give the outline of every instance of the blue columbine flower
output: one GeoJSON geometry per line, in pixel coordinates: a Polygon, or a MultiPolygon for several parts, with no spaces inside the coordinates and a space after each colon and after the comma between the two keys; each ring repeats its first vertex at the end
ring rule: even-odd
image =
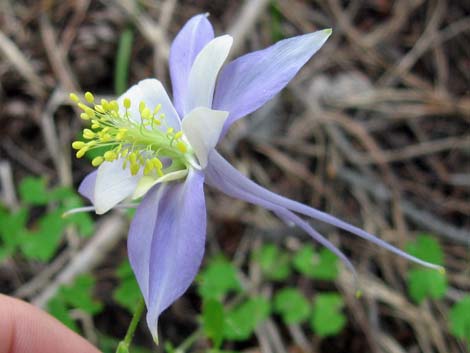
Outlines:
{"type": "Polygon", "coordinates": [[[173,88],[173,103],[159,80],[147,78],[132,87],[115,101],[95,103],[93,95],[87,91],[84,103],[73,93],[71,97],[83,111],[80,117],[91,122],[91,128],[83,131],[84,141],[75,141],[73,145],[79,158],[93,148],[108,146],[107,152],[91,161],[98,169],[86,177],[78,190],[93,203],[93,208],[99,215],[124,204],[125,200],[142,198],[130,227],[128,238],[128,252],[130,261],[148,309],[147,323],[156,340],[159,315],[187,290],[197,273],[204,254],[206,229],[206,210],[204,192],[204,183],[231,196],[261,206],[273,212],[284,221],[297,226],[339,256],[354,273],[351,263],[337,248],[315,230],[304,218],[313,218],[346,230],[408,259],[432,268],[439,267],[413,257],[362,230],[323,212],[271,192],[250,180],[240,173],[215,150],[217,143],[235,121],[255,111],[285,87],[304,64],[320,49],[333,31],[327,29],[283,40],[266,49],[242,56],[224,66],[232,44],[232,38],[227,35],[215,37],[212,26],[205,15],[198,15],[190,19],[176,37],[170,50],[170,71],[173,88]]]}

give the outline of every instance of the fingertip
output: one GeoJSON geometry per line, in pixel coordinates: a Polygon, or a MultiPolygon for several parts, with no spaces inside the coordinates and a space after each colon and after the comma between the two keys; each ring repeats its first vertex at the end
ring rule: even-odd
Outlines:
{"type": "Polygon", "coordinates": [[[51,316],[37,308],[23,301],[7,296],[0,294],[0,353],[22,353],[37,352],[60,353],[100,353],[91,344],[51,316]]]}

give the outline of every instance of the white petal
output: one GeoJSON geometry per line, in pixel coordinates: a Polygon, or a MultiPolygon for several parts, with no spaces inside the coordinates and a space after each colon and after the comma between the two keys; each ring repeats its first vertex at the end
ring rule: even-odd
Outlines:
{"type": "Polygon", "coordinates": [[[160,81],[156,79],[145,79],[133,86],[118,98],[118,102],[121,114],[126,113],[123,104],[125,98],[129,98],[131,102],[131,106],[129,110],[131,119],[140,124],[141,120],[139,109],[139,105],[142,100],[153,113],[154,108],[159,104],[161,104],[161,108],[160,113],[165,114],[165,119],[167,123],[168,127],[173,127],[176,131],[180,131],[180,120],[176,111],[168,95],[160,81]]]}
{"type": "Polygon", "coordinates": [[[199,161],[201,167],[205,168],[207,164],[208,156],[211,151],[216,145],[219,139],[223,127],[229,113],[224,111],[218,111],[202,107],[198,107],[189,113],[182,122],[182,130],[194,151],[199,161]]]}
{"type": "Polygon", "coordinates": [[[228,35],[224,35],[216,38],[209,42],[201,51],[197,56],[193,64],[189,75],[188,88],[188,93],[184,105],[184,113],[186,114],[198,107],[204,107],[211,108],[215,84],[219,71],[226,59],[230,50],[233,41],[232,37],[228,35]]]}
{"type": "Polygon", "coordinates": [[[128,168],[124,169],[122,168],[123,160],[119,159],[112,162],[104,162],[98,169],[98,170],[94,192],[94,204],[97,214],[103,214],[115,206],[115,205],[131,195],[136,187],[141,176],[140,174],[133,176],[128,168]]]}
{"type": "Polygon", "coordinates": [[[137,199],[143,196],[155,185],[159,183],[167,182],[184,178],[188,174],[188,170],[184,169],[166,174],[158,178],[150,177],[152,176],[143,176],[139,181],[136,187],[132,196],[133,200],[137,199]]]}

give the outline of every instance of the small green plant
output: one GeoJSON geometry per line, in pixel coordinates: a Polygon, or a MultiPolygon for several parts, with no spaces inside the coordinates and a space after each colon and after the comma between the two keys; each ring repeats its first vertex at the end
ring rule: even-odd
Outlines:
{"type": "Polygon", "coordinates": [[[19,252],[28,260],[47,262],[54,256],[61,242],[62,237],[67,227],[74,226],[80,235],[86,237],[92,235],[94,228],[94,224],[89,214],[83,213],[77,213],[65,218],[62,217],[63,213],[70,209],[82,206],[81,198],[70,188],[65,187],[47,188],[44,178],[26,177],[19,183],[20,207],[17,211],[10,211],[0,207],[0,245],[0,261],[19,252]]]}
{"type": "Polygon", "coordinates": [[[276,313],[280,314],[283,320],[287,324],[298,324],[304,321],[308,318],[311,308],[310,304],[301,292],[296,288],[285,288],[275,293],[273,304],[273,308],[276,313]]]}
{"type": "Polygon", "coordinates": [[[315,333],[321,337],[333,336],[339,333],[343,328],[347,322],[346,318],[342,312],[342,308],[344,307],[344,302],[342,297],[337,293],[324,293],[316,295],[313,310],[310,322],[310,326],[315,333]]]}
{"type": "Polygon", "coordinates": [[[271,280],[281,281],[286,279],[290,275],[291,271],[290,266],[290,261],[288,253],[280,250],[279,247],[274,244],[264,244],[259,250],[253,253],[253,258],[258,262],[265,277],[271,280]]]}
{"type": "Polygon", "coordinates": [[[325,248],[320,249],[320,250],[317,254],[311,244],[305,246],[293,257],[293,266],[298,272],[312,279],[325,280],[334,280],[337,278],[339,269],[338,266],[338,260],[335,254],[325,248]]]}
{"type": "Polygon", "coordinates": [[[209,261],[206,267],[199,275],[197,279],[198,283],[198,292],[201,297],[205,299],[216,299],[221,300],[229,291],[237,292],[241,292],[241,286],[237,274],[237,268],[223,257],[215,257],[209,261]]]}
{"type": "Polygon", "coordinates": [[[226,312],[224,328],[224,337],[227,339],[237,341],[242,341],[247,339],[251,336],[258,325],[269,317],[270,313],[270,302],[265,298],[261,296],[250,298],[234,308],[226,312]]]}
{"type": "MultiPolygon", "coordinates": [[[[437,299],[443,298],[447,290],[447,281],[444,273],[434,270],[413,266],[408,273],[408,288],[409,294],[414,301],[419,304],[428,298],[437,299]]],[[[443,265],[443,253],[439,244],[435,238],[424,234],[417,237],[416,241],[408,244],[406,249],[410,254],[422,259],[439,265],[443,265]]]]}
{"type": "Polygon", "coordinates": [[[135,310],[141,297],[140,290],[129,263],[126,259],[125,261],[120,264],[116,272],[117,278],[119,279],[119,283],[113,292],[113,299],[121,306],[127,309],[132,314],[135,310]]]}
{"type": "Polygon", "coordinates": [[[202,313],[202,321],[204,333],[212,342],[215,348],[220,348],[223,341],[224,335],[224,308],[222,304],[218,301],[214,299],[209,299],[204,301],[202,313]]]}
{"type": "Polygon", "coordinates": [[[451,309],[449,313],[449,318],[450,332],[456,337],[462,340],[466,341],[470,349],[470,295],[467,295],[454,305],[451,309]]]}
{"type": "Polygon", "coordinates": [[[79,331],[74,319],[71,315],[71,310],[80,310],[93,316],[101,311],[103,307],[101,303],[93,299],[93,290],[95,286],[95,280],[90,274],[85,274],[76,278],[74,282],[70,285],[61,287],[55,297],[50,300],[47,305],[48,311],[59,320],[63,322],[67,326],[73,330],[79,331]]]}

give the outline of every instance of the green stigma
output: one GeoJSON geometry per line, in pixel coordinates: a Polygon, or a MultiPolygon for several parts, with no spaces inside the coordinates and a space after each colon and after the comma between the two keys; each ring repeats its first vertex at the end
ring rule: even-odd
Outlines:
{"type": "Polygon", "coordinates": [[[76,151],[76,157],[81,158],[89,151],[102,147],[107,147],[107,151],[91,160],[92,166],[97,167],[104,162],[111,162],[121,158],[123,162],[123,169],[129,168],[132,175],[136,175],[141,169],[144,175],[160,177],[170,172],[187,169],[189,159],[192,154],[188,145],[183,140],[183,131],[176,131],[167,125],[159,103],[152,111],[143,101],[139,103],[139,119],[131,118],[130,111],[132,101],[128,98],[124,98],[122,108],[116,100],[109,101],[102,99],[99,104],[95,104],[95,99],[92,93],[86,92],[84,96],[84,102],[74,93],[70,93],[70,98],[83,111],[79,116],[84,120],[90,121],[90,128],[85,128],[82,134],[84,141],[73,141],[72,146],[76,151]],[[171,166],[164,166],[161,158],[172,160],[171,166]]]}

